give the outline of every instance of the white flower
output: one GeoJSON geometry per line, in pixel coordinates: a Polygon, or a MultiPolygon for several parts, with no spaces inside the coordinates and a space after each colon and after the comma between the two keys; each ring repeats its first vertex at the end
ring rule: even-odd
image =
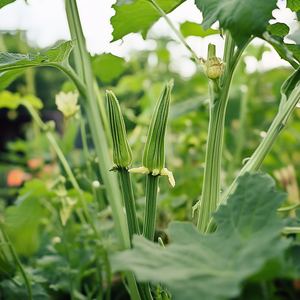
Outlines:
{"type": "Polygon", "coordinates": [[[56,95],[56,99],[55,102],[57,106],[59,111],[61,111],[64,115],[67,118],[73,115],[80,107],[81,106],[77,105],[78,97],[79,96],[77,92],[74,92],[76,93],[70,91],[67,94],[63,92],[60,92],[60,93],[56,95]]]}

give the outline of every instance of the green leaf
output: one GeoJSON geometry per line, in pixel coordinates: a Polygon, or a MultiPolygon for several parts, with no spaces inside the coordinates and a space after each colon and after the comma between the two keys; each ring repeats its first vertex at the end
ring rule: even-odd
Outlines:
{"type": "Polygon", "coordinates": [[[0,72],[11,70],[22,69],[29,67],[53,65],[62,63],[68,56],[75,45],[75,41],[69,41],[59,45],[59,46],[49,50],[46,54],[46,56],[41,55],[25,54],[27,55],[16,53],[0,53],[0,72]]]}
{"type": "Polygon", "coordinates": [[[291,9],[291,11],[296,12],[300,10],[300,4],[299,0],[287,0],[287,5],[286,7],[291,9]]]}
{"type": "Polygon", "coordinates": [[[269,177],[257,173],[251,174],[247,173],[239,179],[236,191],[229,197],[227,205],[221,206],[214,216],[219,229],[214,233],[207,235],[200,234],[191,223],[174,222],[170,224],[167,232],[172,241],[168,247],[164,248],[139,236],[133,238],[134,249],[111,255],[112,271],[127,270],[134,271],[139,281],[161,282],[167,286],[172,294],[174,300],[184,299],[189,300],[195,299],[208,300],[226,299],[232,297],[237,297],[241,291],[241,284],[248,278],[263,278],[267,279],[276,277],[280,267],[280,263],[283,259],[285,250],[291,242],[279,236],[283,225],[276,215],[276,210],[287,196],[275,190],[273,180],[269,177]]]}
{"type": "Polygon", "coordinates": [[[19,254],[32,255],[38,248],[40,242],[41,226],[41,221],[44,216],[43,213],[43,208],[40,199],[47,199],[47,197],[55,196],[55,193],[47,189],[44,182],[38,179],[33,179],[33,180],[25,183],[24,187],[20,189],[18,198],[16,202],[16,206],[9,206],[5,212],[5,224],[10,238],[16,250],[19,254]]]}
{"type": "MultiPolygon", "coordinates": [[[[286,60],[291,63],[291,64],[295,69],[299,66],[298,65],[293,59],[298,60],[296,61],[300,62],[300,44],[290,44],[284,43],[284,38],[289,32],[289,28],[286,24],[282,23],[274,23],[276,24],[269,25],[267,29],[268,31],[263,34],[263,38],[273,46],[280,56],[282,58],[286,60]]],[[[293,37],[297,37],[296,31],[293,37]]],[[[292,34],[289,38],[293,38],[292,34]]],[[[298,38],[295,39],[298,40],[298,38]]]]}
{"type": "Polygon", "coordinates": [[[8,86],[18,77],[24,72],[24,69],[16,69],[18,70],[14,70],[3,72],[0,76],[0,91],[4,89],[8,86]]]}
{"type": "Polygon", "coordinates": [[[181,24],[180,26],[180,30],[182,34],[185,38],[189,36],[198,36],[203,38],[204,37],[215,34],[219,34],[219,30],[214,30],[210,28],[209,28],[206,30],[204,30],[202,26],[194,22],[192,22],[186,21],[186,22],[181,24]]]}
{"type": "Polygon", "coordinates": [[[98,78],[102,81],[106,83],[110,83],[115,79],[119,77],[125,71],[126,67],[124,58],[119,57],[114,55],[110,53],[105,53],[103,54],[98,56],[94,56],[92,64],[94,72],[98,78]]]}
{"type": "Polygon", "coordinates": [[[16,1],[17,0],[0,0],[0,9],[5,6],[16,1]]]}
{"type": "Polygon", "coordinates": [[[27,94],[22,97],[22,98],[30,103],[34,108],[38,109],[42,109],[43,107],[43,103],[39,98],[35,96],[30,94],[27,94]]]}
{"type": "Polygon", "coordinates": [[[20,94],[18,93],[12,93],[9,91],[5,90],[0,93],[0,108],[17,109],[20,103],[20,94]]]}
{"type": "MultiPolygon", "coordinates": [[[[115,15],[111,19],[111,23],[114,29],[112,34],[113,38],[112,42],[122,38],[126,35],[130,33],[135,33],[142,32],[143,38],[145,38],[148,31],[153,24],[161,17],[160,13],[156,10],[149,0],[140,0],[128,5],[119,6],[116,4],[112,6],[116,11],[115,15]]],[[[177,7],[181,4],[187,0],[157,0],[156,2],[165,13],[170,13],[177,7]]]]}
{"type": "Polygon", "coordinates": [[[76,43],[76,40],[72,40],[61,44],[56,47],[51,49],[47,51],[46,56],[47,58],[48,56],[49,63],[59,63],[67,59],[70,53],[74,47],[76,43]]]}
{"type": "Polygon", "coordinates": [[[283,38],[284,37],[288,34],[290,30],[288,26],[286,24],[277,22],[279,23],[276,23],[268,26],[267,29],[270,33],[271,35],[275,35],[279,36],[283,38]]]}
{"type": "Polygon", "coordinates": [[[276,0],[267,0],[263,1],[259,0],[251,0],[253,1],[245,0],[195,0],[196,6],[203,12],[203,21],[202,25],[205,30],[212,26],[218,20],[221,26],[219,27],[229,31],[239,47],[241,47],[248,41],[251,36],[256,36],[260,37],[266,29],[268,25],[268,21],[272,18],[272,12],[276,7],[276,0]]]}
{"type": "Polygon", "coordinates": [[[139,0],[118,0],[116,3],[117,6],[128,5],[129,5],[139,0]]]}
{"type": "Polygon", "coordinates": [[[298,63],[293,59],[295,58],[299,63],[300,61],[298,58],[297,51],[296,53],[297,48],[295,49],[289,48],[296,52],[295,53],[295,54],[288,49],[289,46],[283,42],[283,38],[279,36],[274,36],[269,34],[269,32],[265,32],[262,38],[270,44],[277,52],[281,58],[287,61],[292,65],[294,69],[298,69],[298,63]]]}
{"type": "Polygon", "coordinates": [[[37,109],[41,109],[43,108],[43,104],[41,100],[37,97],[33,95],[28,94],[23,96],[23,97],[18,93],[11,93],[10,91],[4,90],[5,91],[0,92],[0,108],[4,108],[3,107],[11,109],[17,109],[20,104],[20,100],[23,99],[29,102],[33,107],[37,109]]]}

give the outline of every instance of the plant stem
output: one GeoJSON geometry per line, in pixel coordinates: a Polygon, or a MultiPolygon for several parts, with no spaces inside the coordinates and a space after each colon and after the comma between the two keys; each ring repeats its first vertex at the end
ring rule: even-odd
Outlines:
{"type": "Polygon", "coordinates": [[[227,179],[228,184],[231,183],[234,178],[234,173],[238,164],[239,164],[241,160],[241,156],[245,138],[246,115],[247,105],[247,104],[249,96],[249,89],[246,90],[248,91],[243,92],[241,99],[239,118],[239,127],[237,135],[235,141],[236,139],[236,147],[235,152],[228,168],[227,179]]]}
{"type": "Polygon", "coordinates": [[[135,203],[132,188],[132,184],[131,180],[130,175],[127,168],[121,167],[120,167],[118,171],[119,175],[121,188],[125,205],[127,220],[129,231],[130,240],[132,240],[132,236],[135,234],[140,234],[136,212],[135,203]]]}
{"type": "MultiPolygon", "coordinates": [[[[226,204],[228,198],[230,194],[234,192],[237,186],[237,179],[241,176],[248,172],[253,172],[259,170],[264,160],[270,151],[274,144],[278,136],[286,124],[287,120],[296,106],[300,99],[300,85],[298,84],[291,94],[287,102],[282,106],[278,112],[264,138],[244,167],[242,168],[240,172],[231,185],[227,190],[222,196],[220,203],[218,203],[218,207],[223,204],[226,204]]],[[[212,218],[211,218],[209,222],[209,226],[207,228],[207,232],[213,232],[216,228],[216,226],[212,218]]]]}
{"type": "Polygon", "coordinates": [[[154,7],[159,13],[166,21],[173,31],[184,45],[190,52],[196,63],[200,62],[199,61],[199,57],[197,55],[187,43],[185,40],[185,39],[179,30],[177,30],[177,29],[167,15],[157,4],[154,0],[148,0],[154,7]]]}
{"type": "Polygon", "coordinates": [[[17,254],[6,232],[2,223],[1,221],[0,224],[0,228],[2,232],[4,238],[7,243],[8,247],[9,247],[12,255],[15,261],[19,268],[24,279],[28,294],[29,298],[29,300],[33,300],[33,298],[30,281],[20,260],[19,259],[17,254]]]}
{"type": "Polygon", "coordinates": [[[102,122],[93,87],[93,78],[89,54],[86,49],[86,45],[75,0],[66,1],[66,11],[68,19],[71,35],[73,39],[77,39],[78,42],[74,49],[76,69],[79,75],[83,80],[86,85],[86,89],[85,98],[84,107],[89,123],[97,156],[99,160],[99,167],[106,189],[108,195],[108,199],[112,208],[113,215],[116,228],[120,243],[122,249],[129,248],[130,245],[127,226],[124,212],[123,212],[121,196],[119,188],[117,184],[117,178],[115,174],[108,171],[111,165],[111,161],[102,122]]]}
{"type": "MultiPolygon", "coordinates": [[[[89,53],[87,52],[85,40],[81,26],[80,20],[77,7],[76,0],[66,0],[65,3],[68,22],[72,39],[77,39],[78,43],[74,49],[76,68],[80,78],[82,79],[86,86],[86,90],[81,95],[85,98],[84,105],[93,138],[96,153],[99,160],[99,169],[105,185],[109,203],[112,209],[113,218],[121,249],[126,249],[130,248],[130,242],[128,228],[125,215],[123,209],[120,190],[119,188],[116,174],[108,171],[112,165],[108,147],[104,130],[93,86],[93,79],[92,70],[89,53]]],[[[140,300],[140,298],[135,279],[132,272],[126,272],[126,276],[128,281],[131,297],[132,300],[140,300]]]]}
{"type": "MultiPolygon", "coordinates": [[[[140,232],[138,224],[138,220],[136,215],[136,211],[134,198],[132,188],[132,184],[130,174],[127,168],[121,166],[118,170],[120,181],[121,189],[125,205],[127,220],[128,225],[131,244],[132,247],[132,236],[135,234],[140,235],[140,232]]],[[[140,293],[141,299],[146,300],[153,300],[151,294],[150,287],[148,283],[137,283],[138,288],[140,293]]]]}
{"type": "Polygon", "coordinates": [[[147,175],[146,192],[146,204],[144,220],[143,236],[148,239],[152,241],[153,241],[154,237],[155,230],[156,214],[157,204],[158,186],[159,176],[153,176],[151,173],[147,175]]]}
{"type": "MultiPolygon", "coordinates": [[[[225,115],[232,78],[235,68],[232,67],[232,61],[235,43],[233,41],[229,33],[226,38],[224,58],[227,65],[224,73],[222,76],[222,80],[221,84],[216,80],[211,80],[210,91],[210,113],[207,144],[205,162],[205,166],[203,184],[202,194],[197,226],[201,232],[205,232],[208,223],[210,218],[210,214],[216,210],[220,197],[220,178],[221,168],[222,150],[224,129],[225,115]]],[[[210,56],[213,56],[212,52],[210,56]]]]}

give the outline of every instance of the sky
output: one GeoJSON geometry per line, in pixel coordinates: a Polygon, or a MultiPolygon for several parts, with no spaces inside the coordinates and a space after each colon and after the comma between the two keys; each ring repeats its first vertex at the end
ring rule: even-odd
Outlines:
{"type": "MultiPolygon", "coordinates": [[[[70,36],[64,9],[64,0],[29,0],[27,5],[24,0],[18,0],[13,3],[6,6],[0,10],[0,31],[2,32],[20,29],[26,31],[27,38],[31,45],[41,48],[46,48],[52,45],[58,40],[69,40],[70,36]]],[[[144,41],[140,34],[131,34],[124,37],[123,41],[117,41],[111,44],[113,28],[110,24],[110,19],[115,13],[111,7],[115,2],[115,0],[79,0],[77,1],[83,29],[86,38],[88,50],[93,54],[100,54],[104,52],[110,52],[116,55],[129,59],[129,51],[146,49],[151,50],[155,49],[155,43],[152,39],[144,41]]],[[[187,20],[189,21],[201,23],[202,19],[201,12],[194,6],[194,0],[188,0],[168,15],[178,29],[180,24],[187,20]]],[[[192,62],[188,59],[189,53],[183,45],[174,43],[170,47],[172,58],[177,61],[177,68],[182,70],[184,76],[188,76],[195,71],[195,67],[192,62]]],[[[202,39],[198,37],[188,37],[187,42],[198,55],[202,57],[206,57],[208,43],[212,42],[216,44],[217,48],[217,56],[222,56],[223,44],[222,38],[218,36],[213,36],[202,39]]],[[[278,5],[282,9],[273,11],[274,20],[271,22],[286,21],[292,30],[296,30],[299,25],[294,21],[295,15],[288,9],[283,9],[285,7],[285,0],[279,0],[278,5]]],[[[258,67],[266,69],[271,65],[287,65],[278,56],[274,51],[265,56],[260,66],[255,66],[250,62],[252,69],[258,67]]],[[[164,19],[160,19],[152,28],[152,34],[159,34],[172,37],[176,40],[178,40],[164,19]]],[[[260,43],[258,40],[254,43],[260,43]]]]}

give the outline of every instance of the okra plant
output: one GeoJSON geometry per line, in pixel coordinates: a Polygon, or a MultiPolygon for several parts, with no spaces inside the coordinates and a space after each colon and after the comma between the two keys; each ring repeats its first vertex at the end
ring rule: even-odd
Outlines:
{"type": "MultiPolygon", "coordinates": [[[[172,165],[170,123],[180,112],[181,107],[170,101],[180,90],[175,88],[179,80],[166,77],[150,119],[148,117],[149,107],[142,106],[147,112],[148,125],[121,104],[132,100],[133,92],[118,102],[118,87],[126,76],[120,72],[114,79],[119,79],[119,83],[108,88],[105,97],[95,78],[95,73],[103,85],[118,58],[108,54],[103,54],[111,64],[107,69],[101,57],[91,58],[86,48],[76,0],[65,0],[66,15],[72,39],[42,54],[34,55],[2,52],[0,58],[0,88],[4,89],[28,68],[48,66],[57,68],[67,76],[75,88],[67,93],[61,92],[56,96],[56,104],[67,122],[76,122],[80,132],[86,169],[84,173],[87,189],[79,181],[83,174],[76,175],[55,135],[53,123],[44,123],[38,112],[43,103],[21,95],[1,92],[0,106],[12,109],[23,106],[28,110],[40,133],[44,135],[61,166],[64,176],[58,175],[48,187],[42,180],[34,179],[21,187],[17,201],[20,206],[5,209],[4,217],[0,216],[0,271],[0,291],[12,299],[7,277],[21,289],[25,299],[61,299],[56,291],[67,290],[71,299],[119,299],[124,296],[114,296],[113,282],[119,280],[126,289],[126,297],[133,300],[178,299],[298,299],[300,274],[300,228],[299,197],[291,204],[287,199],[287,195],[275,189],[275,180],[260,171],[264,162],[292,115],[300,99],[300,50],[299,29],[289,37],[294,39],[294,43],[288,43],[285,38],[289,33],[289,27],[283,23],[271,23],[272,13],[277,7],[275,0],[233,0],[195,0],[195,9],[201,11],[204,20],[197,23],[185,22],[179,31],[167,15],[182,5],[186,0],[117,0],[113,7],[115,14],[111,19],[113,41],[117,41],[130,33],[141,32],[144,38],[152,25],[162,17],[173,31],[178,41],[186,47],[201,79],[197,85],[199,91],[208,89],[208,112],[206,141],[201,154],[205,157],[201,176],[202,181],[197,184],[198,201],[188,200],[189,208],[188,217],[169,222],[167,230],[157,230],[160,219],[158,207],[167,197],[181,198],[175,185],[176,171],[167,169],[172,165]],[[233,158],[231,167],[225,171],[224,158],[229,156],[226,146],[226,120],[235,78],[254,39],[261,41],[273,48],[282,59],[289,63],[289,71],[280,89],[281,98],[275,115],[259,144],[240,170],[234,172],[241,163],[233,158]],[[18,230],[11,223],[19,218],[37,228],[30,215],[30,206],[37,212],[47,211],[45,218],[50,217],[59,224],[60,234],[47,247],[48,254],[35,261],[45,267],[63,259],[67,281],[63,284],[51,283],[49,278],[38,279],[32,268],[25,267],[18,255],[23,253],[18,242],[18,230]],[[216,45],[209,43],[206,57],[199,57],[184,37],[192,35],[204,37],[218,33],[224,42],[222,58],[217,57],[216,45]],[[168,177],[170,191],[167,196],[160,191],[159,178],[164,175],[168,177]],[[132,142],[132,130],[125,130],[133,122],[142,133],[132,142]],[[109,239],[115,234],[118,242],[112,246],[109,239]],[[19,269],[20,277],[13,277],[13,268],[19,269]],[[71,65],[68,60],[71,52],[75,62],[71,65]],[[219,30],[210,29],[217,21],[219,30]],[[114,232],[107,230],[112,221],[114,232]],[[88,141],[88,132],[92,138],[92,145],[88,141]],[[143,146],[141,135],[146,138],[143,146]],[[80,255],[89,258],[80,260],[80,255]]],[[[245,76],[239,78],[240,109],[238,142],[235,151],[237,159],[242,159],[241,153],[247,106],[251,101],[251,92],[258,80],[249,74],[245,82],[240,82],[245,76]]],[[[300,1],[287,0],[286,5],[299,19],[300,1]]],[[[188,110],[205,106],[205,97],[188,103],[188,110]]],[[[288,180],[282,179],[284,186],[290,180],[297,191],[295,174],[288,180]]],[[[192,83],[187,81],[180,87],[188,90],[192,83]]],[[[145,93],[151,88],[144,79],[145,93]]],[[[14,1],[0,2],[0,8],[14,1]]],[[[184,175],[188,178],[191,170],[187,167],[184,175]]],[[[199,109],[193,112],[198,118],[199,109]]],[[[140,83],[138,75],[134,80],[140,83]]],[[[203,128],[196,128],[202,134],[203,128]]]]}

